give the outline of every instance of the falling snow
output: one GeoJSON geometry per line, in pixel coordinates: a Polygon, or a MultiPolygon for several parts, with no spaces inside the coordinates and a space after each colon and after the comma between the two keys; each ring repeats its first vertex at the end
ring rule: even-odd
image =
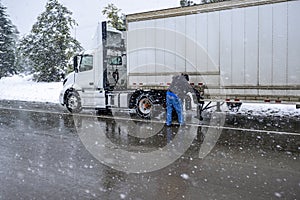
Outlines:
{"type": "Polygon", "coordinates": [[[190,178],[189,175],[188,175],[184,173],[185,174],[181,174],[181,177],[186,180],[190,178]]]}

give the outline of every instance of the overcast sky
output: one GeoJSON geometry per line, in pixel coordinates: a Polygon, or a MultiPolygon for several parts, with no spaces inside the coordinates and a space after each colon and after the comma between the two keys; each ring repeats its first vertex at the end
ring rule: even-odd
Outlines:
{"type": "MultiPolygon", "coordinates": [[[[69,10],[73,12],[73,17],[77,22],[79,26],[76,28],[76,32],[72,31],[73,36],[77,35],[76,37],[85,49],[90,48],[92,39],[95,33],[98,22],[105,20],[105,18],[102,14],[102,10],[108,3],[112,3],[122,10],[121,12],[127,14],[153,10],[174,7],[180,6],[179,5],[180,0],[143,0],[145,1],[137,0],[85,0],[87,1],[79,0],[59,0],[59,2],[66,6],[69,10]]],[[[21,35],[27,34],[31,31],[32,25],[36,22],[37,18],[41,13],[45,11],[45,7],[47,0],[0,0],[3,5],[7,8],[7,12],[14,25],[16,25],[21,35]]]]}

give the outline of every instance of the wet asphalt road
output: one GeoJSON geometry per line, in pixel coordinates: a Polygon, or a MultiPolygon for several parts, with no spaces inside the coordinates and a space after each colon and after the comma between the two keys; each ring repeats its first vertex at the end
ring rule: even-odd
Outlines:
{"type": "MultiPolygon", "coordinates": [[[[0,199],[114,199],[167,199],[294,199],[300,199],[300,131],[299,118],[280,117],[268,118],[237,115],[226,115],[225,127],[229,127],[271,131],[267,132],[225,129],[208,155],[203,158],[199,158],[199,151],[206,137],[206,127],[198,127],[196,136],[189,148],[181,157],[169,165],[159,170],[145,173],[128,173],[115,170],[95,158],[87,149],[80,136],[78,127],[88,125],[90,117],[84,116],[79,125],[76,117],[69,114],[58,105],[52,104],[0,101],[0,199]],[[279,130],[282,134],[271,132],[279,130]]],[[[95,117],[94,112],[84,112],[85,115],[92,114],[92,121],[97,121],[101,126],[101,130],[109,139],[112,143],[120,145],[123,149],[146,152],[165,147],[170,139],[167,135],[168,130],[164,127],[160,129],[157,135],[147,139],[141,139],[125,133],[129,126],[124,123],[118,123],[110,117],[105,116],[95,117]]],[[[179,127],[172,127],[172,133],[176,133],[179,127]]],[[[209,124],[205,120],[202,124],[209,124]]],[[[176,136],[171,135],[171,140],[176,136]]]]}

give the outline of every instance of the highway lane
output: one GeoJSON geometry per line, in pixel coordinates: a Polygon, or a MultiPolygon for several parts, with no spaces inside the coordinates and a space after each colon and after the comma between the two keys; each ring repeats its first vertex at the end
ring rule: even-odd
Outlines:
{"type": "MultiPolygon", "coordinates": [[[[98,116],[91,112],[85,112],[83,116],[73,116],[64,111],[59,105],[51,104],[1,101],[0,106],[0,199],[278,199],[300,199],[300,152],[299,119],[289,118],[264,119],[260,118],[249,119],[249,116],[227,115],[224,126],[243,130],[224,129],[210,152],[203,158],[199,158],[199,153],[207,137],[208,121],[201,122],[197,128],[195,137],[187,151],[172,163],[158,170],[145,173],[132,173],[116,170],[96,159],[85,145],[80,134],[80,127],[90,128],[95,123],[99,124],[101,131],[112,143],[120,146],[122,150],[137,152],[150,152],[161,149],[178,136],[180,127],[175,126],[169,130],[163,126],[158,130],[156,135],[146,138],[138,138],[128,132],[130,128],[127,117],[121,116],[119,120],[111,116],[98,116]],[[284,132],[288,134],[279,134],[275,131],[284,132]],[[264,132],[260,132],[255,130],[271,130],[264,132]],[[252,131],[247,128],[255,129],[252,131]]],[[[149,122],[137,122],[139,127],[149,122]]]]}

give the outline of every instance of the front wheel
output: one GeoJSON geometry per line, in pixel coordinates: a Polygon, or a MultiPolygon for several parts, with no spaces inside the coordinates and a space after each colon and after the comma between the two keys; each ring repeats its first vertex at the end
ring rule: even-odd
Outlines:
{"type": "Polygon", "coordinates": [[[81,111],[82,109],[81,104],[81,100],[78,93],[73,91],[67,94],[66,101],[66,108],[67,108],[69,112],[73,113],[77,113],[81,111]]]}

